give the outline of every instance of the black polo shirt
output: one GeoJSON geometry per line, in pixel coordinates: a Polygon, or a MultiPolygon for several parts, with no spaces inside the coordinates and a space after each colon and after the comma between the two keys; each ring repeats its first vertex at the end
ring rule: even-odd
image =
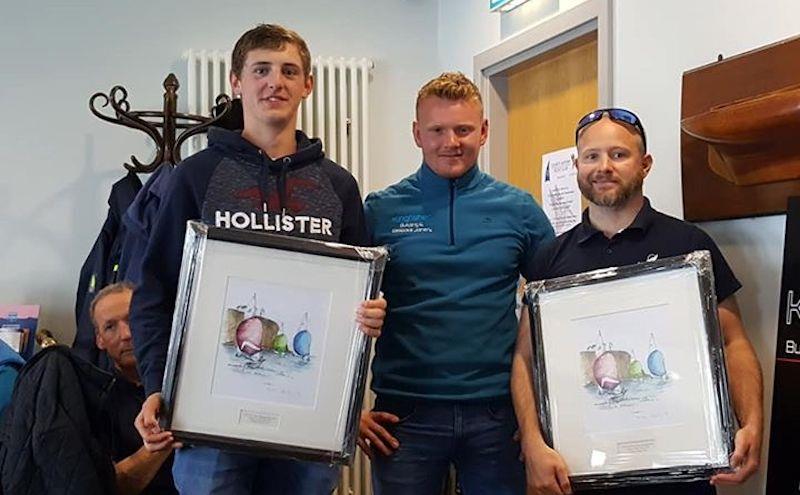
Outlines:
{"type": "MultiPolygon", "coordinates": [[[[133,384],[115,370],[116,380],[110,392],[108,401],[110,413],[109,417],[111,438],[111,450],[113,461],[118,462],[133,454],[143,446],[143,442],[134,425],[134,421],[145,399],[144,389],[141,385],[133,384]]],[[[143,491],[141,495],[177,495],[171,472],[173,457],[172,453],[161,467],[154,478],[143,491]]]]}
{"type": "MultiPolygon", "coordinates": [[[[698,227],[654,210],[646,197],[644,204],[631,225],[609,239],[590,224],[588,210],[584,211],[581,223],[541,247],[534,256],[533,268],[534,280],[554,278],[608,267],[629,265],[645,261],[683,255],[698,250],[708,250],[711,254],[717,300],[722,301],[736,292],[741,286],[713,240],[698,227]]],[[[706,481],[687,483],[674,483],[592,491],[592,495],[707,495],[716,493],[714,488],[706,481]]]]}
{"type": "Polygon", "coordinates": [[[716,244],[706,233],[696,226],[654,210],[646,197],[643,206],[630,226],[609,238],[590,224],[587,208],[584,212],[582,222],[538,249],[533,260],[533,280],[540,280],[575,274],[615,266],[623,266],[675,256],[684,255],[697,250],[707,250],[711,253],[715,290],[718,301],[722,301],[737,291],[741,286],[716,244]]]}

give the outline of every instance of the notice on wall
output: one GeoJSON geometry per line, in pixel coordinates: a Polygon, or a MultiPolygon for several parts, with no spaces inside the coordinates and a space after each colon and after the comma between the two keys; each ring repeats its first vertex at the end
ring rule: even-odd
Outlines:
{"type": "Polygon", "coordinates": [[[574,159],[577,155],[577,148],[571,147],[542,155],[542,181],[541,185],[542,197],[542,208],[550,221],[557,236],[581,222],[581,196],[577,182],[577,173],[574,163],[574,159]]]}

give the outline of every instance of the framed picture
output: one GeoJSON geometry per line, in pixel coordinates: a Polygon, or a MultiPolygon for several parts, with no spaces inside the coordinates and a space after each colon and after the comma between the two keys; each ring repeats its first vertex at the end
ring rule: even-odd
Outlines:
{"type": "Polygon", "coordinates": [[[541,429],[548,444],[561,454],[570,469],[572,483],[577,487],[603,487],[706,479],[713,473],[730,467],[734,427],[728,391],[722,339],[719,326],[710,255],[706,250],[687,255],[623,267],[611,268],[527,284],[526,291],[532,330],[534,385],[541,429]]]}
{"type": "Polygon", "coordinates": [[[40,305],[6,305],[0,304],[0,338],[26,360],[32,357],[35,346],[35,336],[38,325],[40,305]]]}
{"type": "Polygon", "coordinates": [[[190,221],[187,230],[163,388],[165,406],[164,427],[173,431],[176,438],[190,444],[198,444],[262,455],[275,455],[348,464],[353,455],[365,384],[370,340],[359,330],[355,317],[360,302],[377,296],[388,251],[383,248],[362,248],[239,230],[221,229],[190,221]]]}

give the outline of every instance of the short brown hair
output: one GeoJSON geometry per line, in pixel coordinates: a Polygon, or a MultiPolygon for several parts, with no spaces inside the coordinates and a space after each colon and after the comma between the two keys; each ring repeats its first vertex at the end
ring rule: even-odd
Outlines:
{"type": "Polygon", "coordinates": [[[445,72],[428,82],[419,90],[416,101],[416,109],[418,113],[420,102],[424,99],[430,97],[438,97],[444,99],[458,101],[458,100],[475,101],[482,107],[482,99],[479,90],[475,84],[461,72],[445,72]]]}
{"type": "Polygon", "coordinates": [[[260,24],[241,35],[236,43],[232,55],[231,72],[239,78],[243,69],[247,54],[254,49],[283,50],[288,43],[297,47],[302,61],[304,75],[308,77],[311,72],[311,55],[305,40],[296,32],[276,24],[260,24]]]}
{"type": "Polygon", "coordinates": [[[123,281],[108,285],[103,288],[96,294],[91,303],[89,311],[90,320],[95,328],[97,329],[97,324],[95,318],[95,309],[100,300],[112,294],[121,293],[125,291],[134,291],[134,285],[127,281],[123,281]]]}

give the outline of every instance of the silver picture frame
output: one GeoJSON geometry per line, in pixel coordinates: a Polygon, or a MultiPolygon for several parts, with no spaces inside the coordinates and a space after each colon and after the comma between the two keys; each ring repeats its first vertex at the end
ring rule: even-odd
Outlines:
{"type": "Polygon", "coordinates": [[[172,431],[175,438],[189,445],[203,445],[264,456],[278,456],[341,464],[350,464],[354,454],[360,413],[366,384],[370,340],[358,327],[355,314],[361,301],[377,297],[388,253],[384,247],[366,248],[232,229],[221,229],[190,220],[187,225],[182,263],[163,385],[164,412],[161,427],[172,431]]]}
{"type": "Polygon", "coordinates": [[[531,326],[534,385],[539,422],[545,441],[563,457],[570,471],[570,481],[578,489],[602,488],[707,479],[716,472],[730,469],[735,424],[728,389],[723,340],[720,330],[710,254],[706,251],[697,251],[686,255],[621,267],[613,267],[527,284],[525,291],[531,326]]]}

